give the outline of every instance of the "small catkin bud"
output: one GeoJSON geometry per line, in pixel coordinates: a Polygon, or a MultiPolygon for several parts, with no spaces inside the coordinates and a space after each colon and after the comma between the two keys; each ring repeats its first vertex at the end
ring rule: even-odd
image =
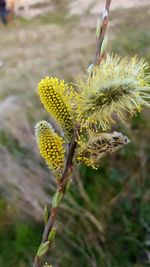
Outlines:
{"type": "Polygon", "coordinates": [[[35,134],[37,143],[41,154],[46,161],[49,167],[57,174],[57,178],[59,179],[61,174],[62,174],[64,165],[64,154],[63,141],[61,137],[56,134],[51,126],[48,122],[44,121],[41,121],[37,123],[35,127],[35,134]]]}
{"type": "Polygon", "coordinates": [[[114,152],[123,146],[129,143],[129,139],[121,133],[117,132],[112,132],[114,133],[103,133],[97,134],[93,133],[90,137],[88,142],[84,144],[81,143],[80,146],[77,157],[78,162],[82,162],[86,164],[87,166],[91,166],[94,168],[95,168],[99,165],[100,159],[108,153],[112,153],[114,152]]]}
{"type": "Polygon", "coordinates": [[[62,128],[63,130],[66,134],[69,139],[72,137],[73,131],[73,124],[71,116],[72,114],[72,106],[71,106],[73,94],[73,88],[68,86],[69,85],[62,80],[59,81],[57,78],[50,77],[52,78],[47,77],[44,79],[42,79],[38,86],[38,91],[41,101],[43,104],[45,108],[56,120],[62,128]]]}

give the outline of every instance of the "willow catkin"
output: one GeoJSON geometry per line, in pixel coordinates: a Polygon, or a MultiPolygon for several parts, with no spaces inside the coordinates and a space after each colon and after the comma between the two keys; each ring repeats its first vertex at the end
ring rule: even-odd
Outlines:
{"type": "Polygon", "coordinates": [[[72,87],[68,87],[70,86],[62,80],[58,80],[57,78],[50,77],[52,78],[47,77],[44,79],[42,79],[38,86],[38,91],[41,101],[43,104],[46,110],[49,112],[62,128],[69,140],[70,139],[71,139],[73,132],[72,109],[71,105],[73,96],[73,92],[72,87]]]}
{"type": "Polygon", "coordinates": [[[47,163],[50,168],[58,175],[57,177],[62,174],[64,166],[64,156],[63,139],[55,133],[50,124],[46,121],[41,121],[37,123],[35,127],[35,134],[37,143],[40,153],[47,163]]]}
{"type": "Polygon", "coordinates": [[[103,60],[99,66],[94,67],[92,71],[93,75],[88,77],[85,81],[82,77],[76,80],[79,88],[78,111],[78,119],[82,122],[83,126],[95,126],[104,130],[110,127],[110,126],[114,121],[114,115],[116,115],[120,120],[124,119],[126,112],[130,113],[132,115],[141,110],[142,106],[150,106],[149,100],[150,98],[150,85],[149,87],[150,76],[145,72],[148,68],[148,64],[143,61],[144,60],[139,60],[135,57],[130,59],[126,58],[123,59],[117,56],[107,56],[106,60],[103,60]]]}

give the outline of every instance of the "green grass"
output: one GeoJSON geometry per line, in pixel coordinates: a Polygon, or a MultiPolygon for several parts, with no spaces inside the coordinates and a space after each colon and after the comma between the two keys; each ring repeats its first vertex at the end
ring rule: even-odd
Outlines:
{"type": "Polygon", "coordinates": [[[1,239],[0,246],[0,266],[18,266],[16,267],[30,266],[31,264],[32,258],[36,251],[37,244],[39,243],[41,238],[40,235],[41,229],[42,231],[41,225],[36,224],[32,221],[27,221],[25,220],[24,222],[17,219],[17,215],[12,213],[13,214],[8,214],[7,210],[9,210],[9,208],[8,204],[4,203],[4,200],[0,199],[0,211],[2,215],[3,213],[3,223],[4,223],[5,220],[5,224],[4,224],[0,224],[0,241],[1,239]]]}

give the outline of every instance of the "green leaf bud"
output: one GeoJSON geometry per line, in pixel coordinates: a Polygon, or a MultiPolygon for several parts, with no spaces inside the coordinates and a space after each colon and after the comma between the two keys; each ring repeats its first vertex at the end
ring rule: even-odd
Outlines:
{"type": "Polygon", "coordinates": [[[45,226],[47,224],[49,216],[49,212],[48,207],[49,206],[45,205],[44,212],[44,218],[45,226]]]}
{"type": "Polygon", "coordinates": [[[47,252],[49,248],[50,243],[51,242],[47,241],[46,242],[41,244],[37,252],[37,256],[41,259],[47,252]]]}
{"type": "Polygon", "coordinates": [[[59,205],[63,196],[63,192],[57,191],[54,196],[53,199],[52,206],[53,208],[57,208],[59,205]]]}
{"type": "Polygon", "coordinates": [[[103,57],[106,51],[108,41],[108,37],[107,34],[104,38],[104,40],[102,42],[100,49],[100,57],[103,57]]]}
{"type": "Polygon", "coordinates": [[[54,241],[57,229],[56,226],[53,226],[48,237],[48,239],[51,243],[52,242],[54,241]]]}
{"type": "Polygon", "coordinates": [[[99,17],[98,19],[96,29],[96,37],[99,38],[100,36],[101,29],[102,23],[101,19],[99,17]]]}

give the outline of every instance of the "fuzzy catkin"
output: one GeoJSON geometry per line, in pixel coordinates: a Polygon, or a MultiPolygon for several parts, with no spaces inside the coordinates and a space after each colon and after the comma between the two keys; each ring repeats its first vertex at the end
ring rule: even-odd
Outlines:
{"type": "Polygon", "coordinates": [[[98,129],[100,128],[104,130],[110,127],[110,126],[114,121],[114,114],[121,120],[123,120],[126,112],[130,113],[132,116],[136,113],[141,110],[142,106],[150,106],[149,99],[150,101],[150,85],[149,87],[150,76],[146,72],[148,68],[148,64],[143,61],[144,60],[139,60],[135,57],[130,59],[126,58],[123,59],[117,56],[107,56],[106,60],[103,60],[100,65],[93,68],[93,75],[88,77],[87,76],[87,80],[82,79],[82,77],[77,80],[77,82],[79,89],[78,112],[79,116],[79,120],[82,121],[83,126],[89,127],[95,125],[98,129]]]}

